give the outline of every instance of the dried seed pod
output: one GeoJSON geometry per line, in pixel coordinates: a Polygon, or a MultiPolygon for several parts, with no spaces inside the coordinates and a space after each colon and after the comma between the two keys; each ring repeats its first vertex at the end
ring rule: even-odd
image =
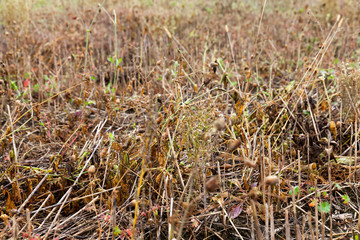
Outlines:
{"type": "Polygon", "coordinates": [[[256,166],[256,162],[246,159],[244,161],[245,166],[253,168],[257,167],[256,166]]]}
{"type": "Polygon", "coordinates": [[[206,133],[203,138],[204,141],[207,141],[211,139],[211,133],[206,133]]]}
{"type": "Polygon", "coordinates": [[[210,65],[209,65],[213,72],[216,73],[217,67],[218,67],[218,63],[216,62],[212,62],[214,63],[210,63],[210,65]]]}
{"type": "Polygon", "coordinates": [[[325,148],[325,152],[330,156],[332,154],[333,150],[332,146],[328,147],[330,148],[325,148]]]}
{"type": "Polygon", "coordinates": [[[96,170],[95,166],[93,165],[91,165],[88,169],[88,173],[90,174],[94,174],[96,170]]]}
{"type": "Polygon", "coordinates": [[[221,167],[225,169],[223,170],[227,170],[232,168],[233,166],[233,165],[226,163],[221,166],[221,167]]]}
{"type": "Polygon", "coordinates": [[[290,153],[293,158],[297,157],[296,156],[296,152],[295,148],[291,148],[290,153]]]}
{"type": "Polygon", "coordinates": [[[195,206],[192,202],[188,203],[186,202],[182,202],[182,206],[184,210],[185,213],[186,209],[188,209],[187,217],[188,217],[192,216],[195,208],[195,206]]]}
{"type": "Polygon", "coordinates": [[[103,148],[100,154],[100,157],[104,159],[105,158],[106,158],[108,150],[106,149],[108,148],[104,148],[104,150],[103,148]]]}
{"type": "Polygon", "coordinates": [[[216,191],[219,187],[219,178],[216,176],[211,178],[206,182],[205,186],[205,190],[208,192],[212,192],[216,191]]]}
{"type": "Polygon", "coordinates": [[[251,187],[251,189],[248,195],[249,195],[250,198],[255,199],[257,199],[260,195],[261,197],[261,193],[256,185],[257,184],[252,184],[251,187]]]}
{"type": "Polygon", "coordinates": [[[310,164],[302,166],[301,165],[301,170],[304,171],[308,171],[308,170],[312,171],[316,170],[317,165],[315,164],[317,163],[310,163],[310,164]]]}
{"type": "Polygon", "coordinates": [[[217,131],[220,131],[225,129],[226,128],[226,124],[225,119],[224,117],[222,117],[218,118],[214,123],[214,126],[217,131]]]}
{"type": "Polygon", "coordinates": [[[235,150],[240,146],[241,142],[241,140],[239,139],[238,139],[231,141],[229,144],[228,150],[229,152],[233,152],[235,150]]]}
{"type": "Polygon", "coordinates": [[[135,200],[135,199],[131,201],[128,206],[133,207],[137,204],[135,203],[141,202],[139,200],[135,200]]]}
{"type": "Polygon", "coordinates": [[[280,181],[278,177],[273,175],[269,176],[268,176],[264,179],[264,183],[267,185],[275,185],[279,183],[280,181]]]}
{"type": "Polygon", "coordinates": [[[237,119],[237,115],[234,113],[233,112],[230,116],[230,120],[232,126],[233,125],[235,124],[237,119]]]}

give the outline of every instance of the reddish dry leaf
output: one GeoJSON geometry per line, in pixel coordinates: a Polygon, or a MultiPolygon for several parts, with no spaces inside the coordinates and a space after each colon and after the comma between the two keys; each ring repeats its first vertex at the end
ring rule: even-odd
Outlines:
{"type": "Polygon", "coordinates": [[[19,203],[21,200],[21,196],[20,189],[16,181],[15,180],[12,184],[12,193],[14,202],[19,203]]]}
{"type": "Polygon", "coordinates": [[[197,228],[200,224],[196,219],[193,219],[191,220],[192,224],[191,224],[193,228],[197,228]]]}
{"type": "Polygon", "coordinates": [[[7,190],[3,190],[3,194],[6,195],[7,193],[7,199],[5,205],[6,211],[7,213],[11,213],[12,208],[13,209],[16,209],[15,203],[14,203],[13,199],[12,199],[10,194],[7,190]]]}
{"type": "Polygon", "coordinates": [[[242,204],[237,206],[236,206],[232,208],[229,212],[229,216],[232,220],[233,219],[239,216],[242,211],[243,211],[242,204]]]}
{"type": "Polygon", "coordinates": [[[329,128],[331,132],[333,135],[334,139],[336,139],[337,135],[337,130],[336,125],[334,121],[331,121],[330,123],[330,127],[329,128]]]}
{"type": "Polygon", "coordinates": [[[242,113],[246,103],[246,99],[241,99],[243,98],[239,99],[235,106],[236,112],[237,115],[240,116],[241,116],[242,113]]]}
{"type": "Polygon", "coordinates": [[[155,180],[157,184],[159,184],[162,177],[162,174],[164,173],[160,172],[157,176],[155,180]]]}
{"type": "Polygon", "coordinates": [[[30,81],[31,80],[28,79],[24,80],[23,85],[25,88],[29,87],[30,83],[30,81]]]}
{"type": "Polygon", "coordinates": [[[159,167],[165,167],[166,161],[165,156],[164,158],[163,154],[159,153],[158,159],[159,163],[159,167]]]}

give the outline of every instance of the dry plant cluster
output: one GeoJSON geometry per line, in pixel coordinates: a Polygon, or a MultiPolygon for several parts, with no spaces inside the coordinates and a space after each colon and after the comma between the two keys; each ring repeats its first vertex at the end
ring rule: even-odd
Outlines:
{"type": "Polygon", "coordinates": [[[360,27],[360,6],[357,0],[302,1],[286,0],[240,1],[220,0],[204,1],[197,0],[163,1],[159,0],[83,1],[0,0],[0,239],[301,239],[360,239],[359,195],[359,151],[360,27]]]}

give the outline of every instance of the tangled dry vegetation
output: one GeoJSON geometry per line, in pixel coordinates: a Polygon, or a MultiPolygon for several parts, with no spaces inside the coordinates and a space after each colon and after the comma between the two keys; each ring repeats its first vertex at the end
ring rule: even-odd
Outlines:
{"type": "Polygon", "coordinates": [[[99,4],[94,1],[60,1],[2,0],[0,7],[0,185],[0,239],[294,239],[359,239],[359,165],[358,160],[360,48],[359,22],[360,10],[358,1],[257,1],[145,1],[105,1],[99,4]]]}

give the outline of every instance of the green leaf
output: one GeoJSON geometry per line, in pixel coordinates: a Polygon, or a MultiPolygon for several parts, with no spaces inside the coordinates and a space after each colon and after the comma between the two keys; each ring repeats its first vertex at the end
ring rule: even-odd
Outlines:
{"type": "Polygon", "coordinates": [[[303,110],[303,113],[306,115],[310,115],[310,112],[306,110],[303,110]]]}
{"type": "Polygon", "coordinates": [[[292,196],[293,196],[293,193],[295,197],[299,192],[299,187],[297,186],[295,187],[289,191],[289,195],[292,196]]]}
{"type": "Polygon", "coordinates": [[[119,66],[122,61],[122,58],[118,58],[120,59],[116,59],[116,66],[119,66]]]}
{"type": "Polygon", "coordinates": [[[343,195],[341,196],[343,200],[344,205],[345,204],[349,204],[350,200],[349,196],[347,195],[343,195]]]}
{"type": "Polygon", "coordinates": [[[329,202],[321,202],[318,207],[320,212],[329,213],[330,211],[330,206],[329,202]]]}
{"type": "Polygon", "coordinates": [[[220,68],[224,71],[223,67],[224,65],[223,59],[219,58],[218,57],[217,61],[219,65],[220,68]]]}
{"type": "Polygon", "coordinates": [[[232,87],[233,85],[233,87],[237,85],[237,81],[231,81],[230,83],[232,87]]]}
{"type": "Polygon", "coordinates": [[[293,89],[295,82],[296,81],[291,81],[286,87],[286,91],[289,91],[293,89]]]}
{"type": "Polygon", "coordinates": [[[112,63],[114,63],[114,61],[112,57],[108,57],[107,60],[112,63]]]}
{"type": "Polygon", "coordinates": [[[16,84],[16,81],[11,81],[11,85],[10,83],[11,88],[15,89],[13,90],[18,90],[18,88],[16,84]]]}
{"type": "Polygon", "coordinates": [[[341,186],[337,183],[335,183],[335,188],[336,186],[337,190],[341,190],[341,186]]]}
{"type": "Polygon", "coordinates": [[[90,153],[86,151],[85,151],[82,155],[83,159],[84,158],[90,153]]]}
{"type": "Polygon", "coordinates": [[[113,169],[116,171],[119,171],[119,166],[117,165],[113,165],[113,169]]]}
{"type": "Polygon", "coordinates": [[[354,158],[350,156],[338,156],[337,158],[336,156],[336,161],[341,164],[346,165],[353,164],[354,162],[354,158]]]}
{"type": "Polygon", "coordinates": [[[116,236],[121,235],[122,231],[120,230],[118,226],[116,226],[113,228],[113,232],[114,236],[116,236]]]}
{"type": "Polygon", "coordinates": [[[195,33],[195,29],[194,29],[190,32],[189,37],[196,37],[199,36],[195,33]]]}
{"type": "Polygon", "coordinates": [[[86,106],[90,104],[95,104],[95,101],[90,100],[90,101],[85,102],[85,104],[86,106]]]}
{"type": "Polygon", "coordinates": [[[38,83],[34,85],[33,88],[35,92],[38,92],[39,90],[39,84],[38,83]]]}
{"type": "Polygon", "coordinates": [[[109,136],[112,142],[113,140],[114,142],[115,138],[113,133],[109,133],[109,136]]]}
{"type": "Polygon", "coordinates": [[[205,8],[206,10],[209,14],[213,14],[213,11],[211,7],[208,6],[205,8]]]}

